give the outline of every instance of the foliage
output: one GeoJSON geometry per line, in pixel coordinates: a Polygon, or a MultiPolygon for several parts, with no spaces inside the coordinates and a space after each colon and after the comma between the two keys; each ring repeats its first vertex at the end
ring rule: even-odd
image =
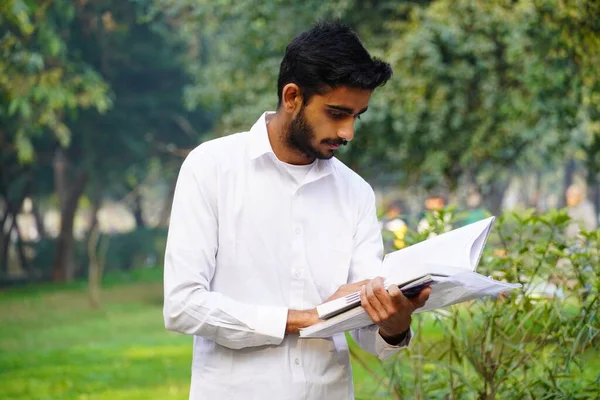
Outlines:
{"type": "MultiPolygon", "coordinates": [[[[415,319],[417,333],[425,320],[433,318],[445,335],[431,342],[423,335],[418,335],[408,352],[400,355],[386,365],[391,389],[399,398],[464,399],[524,398],[528,399],[553,398],[596,398],[600,393],[598,372],[585,368],[587,356],[598,353],[600,333],[598,318],[600,286],[600,231],[586,232],[579,239],[567,239],[563,233],[570,219],[564,212],[557,211],[541,215],[512,213],[498,219],[477,272],[510,282],[521,282],[525,287],[494,298],[451,307],[448,311],[419,315],[415,319]]],[[[423,240],[429,233],[416,234],[412,232],[406,236],[409,243],[423,240]]],[[[445,223],[440,218],[438,227],[445,223]]]]}
{"type": "Polygon", "coordinates": [[[85,63],[69,55],[62,32],[63,26],[69,24],[75,14],[75,6],[70,1],[36,2],[29,2],[21,0],[7,0],[0,7],[0,24],[6,28],[0,39],[0,111],[2,150],[8,149],[17,153],[20,162],[30,162],[34,160],[35,152],[30,138],[41,135],[47,130],[51,131],[56,139],[65,147],[71,140],[71,131],[64,121],[65,116],[82,108],[93,107],[101,112],[106,111],[111,105],[108,95],[108,88],[99,75],[85,63]]]}
{"type": "MultiPolygon", "coordinates": [[[[140,228],[127,233],[103,234],[101,240],[109,243],[106,252],[105,271],[128,271],[155,265],[163,260],[167,233],[165,228],[140,228]]],[[[44,278],[49,278],[51,272],[48,260],[52,258],[56,245],[56,239],[46,238],[33,243],[27,243],[33,255],[31,263],[33,268],[44,278]]],[[[76,242],[74,249],[74,259],[76,266],[76,277],[87,277],[89,257],[85,242],[76,242]]]]}
{"type": "MultiPolygon", "coordinates": [[[[185,51],[183,41],[173,33],[163,15],[157,15],[151,20],[142,19],[146,2],[104,0],[82,4],[77,13],[77,22],[71,28],[69,47],[71,51],[79,53],[94,69],[100,72],[114,93],[114,107],[103,115],[88,111],[70,123],[74,130],[87,133],[79,135],[70,148],[69,157],[75,168],[88,171],[95,187],[99,187],[112,198],[122,197],[136,189],[148,176],[149,172],[162,168],[163,178],[168,180],[189,149],[197,145],[210,125],[209,115],[200,109],[193,113],[187,112],[183,102],[183,89],[190,82],[185,72],[185,51]]],[[[89,195],[93,197],[93,190],[88,190],[89,195]]]]}
{"type": "MultiPolygon", "coordinates": [[[[199,59],[190,70],[197,82],[186,91],[189,103],[215,107],[223,115],[216,133],[225,134],[245,129],[263,111],[276,106],[276,77],[285,46],[290,39],[317,19],[338,17],[355,28],[370,52],[392,63],[395,77],[373,97],[370,110],[356,128],[359,132],[352,144],[339,153],[343,159],[373,182],[417,185],[427,188],[454,188],[462,181],[474,183],[488,197],[501,195],[511,172],[529,172],[532,165],[547,167],[563,161],[563,151],[595,145],[597,123],[586,104],[597,104],[598,60],[600,45],[597,34],[600,9],[594,1],[529,0],[517,2],[498,0],[482,2],[469,0],[409,1],[396,2],[384,1],[363,2],[348,0],[297,3],[248,1],[242,2],[191,0],[155,0],[156,7],[169,13],[184,33],[192,33],[190,45],[199,59]]],[[[488,206],[495,212],[500,208],[497,200],[488,206]]]]}
{"type": "Polygon", "coordinates": [[[397,77],[384,91],[383,97],[389,108],[375,107],[387,113],[379,118],[392,146],[385,141],[372,143],[392,165],[401,165],[409,171],[417,172],[412,178],[426,187],[436,187],[443,181],[452,188],[465,175],[481,184],[492,182],[512,167],[516,161],[523,158],[534,143],[536,152],[542,151],[546,154],[561,144],[572,127],[578,103],[573,82],[577,77],[573,61],[565,56],[550,62],[546,54],[539,54],[535,47],[540,45],[532,33],[545,28],[533,25],[537,12],[527,1],[509,5],[502,1],[482,2],[463,1],[455,2],[438,1],[420,12],[414,12],[408,25],[395,29],[404,39],[390,42],[386,57],[393,60],[397,77]]]}
{"type": "MultiPolygon", "coordinates": [[[[32,198],[35,204],[58,200],[61,216],[61,236],[54,246],[54,279],[70,279],[73,217],[81,195],[87,195],[94,208],[100,206],[104,198],[125,199],[134,212],[138,225],[143,226],[140,185],[159,169],[160,184],[170,186],[183,156],[200,142],[211,124],[208,114],[199,110],[188,113],[183,104],[183,89],[189,82],[184,69],[186,51],[183,40],[174,34],[163,14],[156,14],[152,20],[142,20],[148,2],[104,0],[93,2],[49,1],[37,2],[11,0],[0,5],[0,23],[7,29],[0,38],[0,222],[0,277],[6,274],[6,262],[13,236],[21,237],[17,227],[11,226],[12,216],[18,213],[25,197],[32,198]]],[[[23,270],[27,269],[25,257],[20,257],[23,270]]]]}

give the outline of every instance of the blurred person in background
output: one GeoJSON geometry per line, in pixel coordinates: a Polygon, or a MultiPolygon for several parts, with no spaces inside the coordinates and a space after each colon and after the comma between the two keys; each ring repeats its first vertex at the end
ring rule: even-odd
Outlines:
{"type": "MultiPolygon", "coordinates": [[[[417,232],[422,234],[434,230],[434,227],[431,223],[431,216],[436,219],[441,218],[440,222],[444,225],[442,230],[447,231],[452,230],[451,222],[452,218],[452,214],[444,210],[446,206],[446,197],[440,194],[431,194],[424,200],[424,210],[419,214],[417,228],[417,232]]],[[[430,234],[435,235],[432,231],[430,234]]]]}
{"type": "Polygon", "coordinates": [[[401,200],[394,200],[389,205],[386,212],[381,219],[381,226],[384,231],[384,245],[386,252],[393,251],[405,247],[404,239],[408,228],[405,218],[407,217],[406,208],[401,200]],[[385,232],[390,232],[387,235],[385,232]]]}
{"type": "Polygon", "coordinates": [[[586,197],[586,192],[581,186],[574,184],[567,187],[566,194],[567,212],[571,219],[571,223],[567,226],[566,235],[569,237],[577,237],[582,229],[588,231],[595,230],[598,225],[598,220],[593,205],[586,197]]]}
{"type": "Polygon", "coordinates": [[[467,206],[466,215],[463,220],[463,224],[466,225],[476,222],[487,217],[487,214],[485,210],[481,205],[481,195],[477,190],[471,189],[467,197],[466,202],[467,206]]]}
{"type": "Polygon", "coordinates": [[[343,332],[326,339],[299,339],[299,330],[319,322],[316,305],[360,290],[361,303],[375,324],[351,333],[362,348],[384,359],[407,345],[411,339],[411,314],[427,300],[430,290],[425,288],[416,299],[407,299],[395,285],[385,289],[380,274],[383,245],[372,186],[334,157],[336,150],[353,139],[355,121],[367,108],[372,92],[391,77],[391,66],[370,56],[351,29],[338,23],[322,23],[296,37],[287,47],[279,72],[277,112],[265,112],[249,130],[203,143],[189,154],[180,170],[172,208],[165,256],[164,287],[164,318],[167,329],[194,336],[190,399],[353,399],[353,388],[348,346],[343,332]]]}

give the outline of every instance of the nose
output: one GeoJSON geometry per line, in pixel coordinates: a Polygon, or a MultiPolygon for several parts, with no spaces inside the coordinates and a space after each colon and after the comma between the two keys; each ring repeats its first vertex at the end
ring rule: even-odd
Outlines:
{"type": "Polygon", "coordinates": [[[349,142],[353,139],[354,135],[354,125],[352,120],[350,124],[345,124],[339,128],[337,133],[338,137],[345,140],[349,142]]]}

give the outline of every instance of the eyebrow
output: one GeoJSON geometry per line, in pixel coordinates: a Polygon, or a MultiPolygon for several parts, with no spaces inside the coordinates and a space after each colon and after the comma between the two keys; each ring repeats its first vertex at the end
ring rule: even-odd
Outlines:
{"type": "MultiPolygon", "coordinates": [[[[354,115],[353,109],[346,107],[342,106],[334,105],[327,104],[327,107],[346,113],[350,115],[354,115]]],[[[368,110],[368,107],[365,107],[365,108],[356,113],[356,115],[358,115],[362,114],[368,110]]]]}

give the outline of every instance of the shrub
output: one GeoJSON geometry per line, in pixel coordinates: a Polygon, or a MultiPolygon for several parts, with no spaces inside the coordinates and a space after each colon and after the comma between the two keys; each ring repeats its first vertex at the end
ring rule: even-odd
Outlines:
{"type": "MultiPolygon", "coordinates": [[[[596,368],[584,368],[585,363],[598,357],[599,317],[600,231],[583,232],[580,238],[568,239],[563,233],[570,219],[563,210],[540,215],[529,212],[523,214],[511,213],[497,219],[478,269],[480,273],[511,282],[520,282],[525,287],[500,296],[454,306],[442,311],[415,315],[413,324],[416,335],[410,348],[384,363],[389,385],[386,389],[397,398],[436,399],[587,399],[600,397],[600,374],[596,368]],[[419,333],[423,326],[433,322],[443,334],[433,339],[419,333]]],[[[431,231],[420,233],[409,231],[406,236],[407,245],[425,239],[431,232],[444,231],[444,213],[432,217],[431,231]]]]}
{"type": "MultiPolygon", "coordinates": [[[[125,233],[110,234],[102,240],[109,240],[106,258],[106,271],[118,271],[129,270],[146,266],[162,265],[163,261],[166,242],[167,232],[164,228],[144,228],[125,233]]],[[[32,267],[39,271],[44,280],[50,279],[52,262],[56,245],[56,239],[48,238],[27,245],[32,249],[33,257],[31,261],[32,267]]],[[[75,242],[74,255],[77,268],[76,273],[77,278],[87,277],[88,263],[87,245],[85,241],[79,241],[75,242]]]]}

